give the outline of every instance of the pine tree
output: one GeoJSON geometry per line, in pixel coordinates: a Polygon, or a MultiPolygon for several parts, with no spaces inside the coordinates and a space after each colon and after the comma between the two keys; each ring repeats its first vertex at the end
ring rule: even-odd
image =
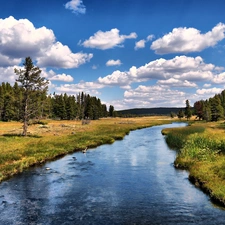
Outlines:
{"type": "Polygon", "coordinates": [[[84,93],[82,91],[80,99],[80,113],[79,117],[80,119],[84,119],[85,115],[84,116],[85,106],[85,99],[86,97],[84,93]]]}
{"type": "Polygon", "coordinates": [[[8,93],[4,96],[4,103],[2,113],[2,120],[5,121],[9,121],[13,119],[15,113],[14,110],[13,104],[14,98],[13,100],[13,96],[10,92],[8,93]]]}
{"type": "Polygon", "coordinates": [[[89,94],[86,96],[86,107],[84,112],[85,118],[89,119],[93,119],[93,103],[92,99],[89,94]]]}
{"type": "Polygon", "coordinates": [[[23,95],[23,108],[22,110],[23,114],[22,118],[23,124],[23,136],[27,136],[28,125],[29,119],[30,121],[31,116],[35,116],[36,113],[37,115],[37,110],[35,102],[36,102],[38,98],[43,92],[46,93],[48,88],[48,81],[44,79],[46,78],[40,76],[41,74],[41,70],[37,67],[34,66],[31,57],[26,57],[23,66],[24,64],[24,69],[15,69],[15,72],[18,77],[16,81],[20,83],[22,89],[24,90],[23,95]]]}
{"type": "Polygon", "coordinates": [[[77,106],[75,96],[74,95],[69,97],[70,111],[70,115],[71,119],[76,119],[77,111],[77,106]]]}
{"type": "Polygon", "coordinates": [[[184,111],[183,110],[179,110],[177,115],[180,120],[184,117],[184,111]]]}
{"type": "Polygon", "coordinates": [[[76,101],[74,96],[70,96],[64,95],[64,98],[66,110],[67,120],[72,120],[76,118],[76,114],[77,110],[76,101]]]}
{"type": "Polygon", "coordinates": [[[189,102],[189,100],[186,100],[186,105],[184,115],[185,113],[185,117],[187,118],[188,121],[190,119],[192,115],[191,108],[189,102]]]}
{"type": "Polygon", "coordinates": [[[61,119],[62,120],[66,119],[67,116],[66,111],[64,98],[62,94],[60,95],[54,95],[53,111],[54,117],[57,118],[61,119]]]}
{"type": "Polygon", "coordinates": [[[209,99],[210,104],[211,108],[211,120],[214,121],[218,121],[220,119],[224,118],[224,110],[221,104],[221,99],[220,101],[219,95],[215,95],[214,97],[209,99]]]}
{"type": "Polygon", "coordinates": [[[204,101],[202,100],[200,101],[198,101],[194,103],[194,114],[195,114],[198,119],[199,117],[199,120],[203,119],[204,115],[204,101]]]}
{"type": "Polygon", "coordinates": [[[172,113],[171,111],[170,116],[172,118],[176,117],[176,115],[173,111],[172,113]]]}
{"type": "Polygon", "coordinates": [[[16,81],[13,87],[14,99],[14,108],[15,114],[13,119],[16,119],[14,120],[19,121],[21,118],[22,113],[22,109],[21,105],[22,107],[23,95],[23,89],[19,87],[17,82],[16,81]]]}
{"type": "Polygon", "coordinates": [[[210,104],[208,100],[207,99],[204,103],[203,110],[203,119],[207,121],[211,121],[212,116],[211,115],[211,108],[210,104]]]}
{"type": "Polygon", "coordinates": [[[0,120],[2,120],[2,116],[4,104],[4,96],[5,94],[2,86],[0,86],[0,120]]]}
{"type": "Polygon", "coordinates": [[[109,107],[109,116],[112,117],[114,116],[114,108],[111,104],[109,107]]]}
{"type": "Polygon", "coordinates": [[[53,100],[51,95],[47,96],[47,97],[45,101],[44,114],[44,116],[48,118],[52,118],[53,116],[53,100]]]}
{"type": "Polygon", "coordinates": [[[102,117],[107,117],[108,115],[107,107],[106,104],[102,104],[102,108],[101,106],[102,110],[102,117]]]}

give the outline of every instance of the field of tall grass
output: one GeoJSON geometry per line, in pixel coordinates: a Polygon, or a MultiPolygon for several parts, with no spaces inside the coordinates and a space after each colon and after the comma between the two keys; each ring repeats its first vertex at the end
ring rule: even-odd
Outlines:
{"type": "Polygon", "coordinates": [[[166,140],[169,145],[170,146],[178,150],[176,159],[174,163],[175,167],[179,168],[188,169],[190,173],[189,177],[191,181],[208,193],[212,199],[225,206],[225,129],[224,122],[207,123],[201,122],[203,123],[196,123],[186,127],[182,128],[166,130],[167,131],[162,132],[167,135],[166,140]]]}
{"type": "Polygon", "coordinates": [[[82,121],[45,121],[41,124],[35,124],[28,127],[29,135],[30,136],[26,137],[19,136],[22,132],[22,124],[18,122],[0,122],[0,182],[16,174],[33,165],[42,163],[60,156],[87,148],[92,148],[104,144],[111,144],[116,140],[120,140],[132,130],[168,123],[170,123],[170,117],[145,117],[141,118],[132,118],[128,119],[112,118],[98,120],[82,125],[82,121]]]}

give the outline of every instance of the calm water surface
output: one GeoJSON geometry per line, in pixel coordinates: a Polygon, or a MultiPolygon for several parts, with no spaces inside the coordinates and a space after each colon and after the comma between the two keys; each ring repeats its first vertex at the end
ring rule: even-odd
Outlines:
{"type": "Polygon", "coordinates": [[[33,225],[49,225],[94,224],[99,225],[118,224],[167,224],[171,225],[176,224],[225,224],[225,211],[212,205],[208,197],[189,183],[187,172],[175,169],[172,164],[175,158],[175,152],[167,147],[164,138],[161,134],[161,130],[166,127],[184,126],[186,124],[173,124],[154,127],[131,132],[123,141],[118,141],[111,145],[105,145],[89,151],[85,154],[81,153],[75,153],[53,162],[48,163],[44,166],[33,168],[7,181],[0,184],[0,225],[28,224],[33,225]],[[47,166],[51,170],[46,170],[47,166]]]}

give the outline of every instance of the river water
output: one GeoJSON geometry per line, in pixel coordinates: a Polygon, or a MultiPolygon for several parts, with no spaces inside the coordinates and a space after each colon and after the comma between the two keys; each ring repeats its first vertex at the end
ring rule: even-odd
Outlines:
{"type": "Polygon", "coordinates": [[[165,225],[184,224],[219,224],[225,224],[225,211],[211,203],[208,197],[189,182],[187,172],[175,169],[172,164],[175,158],[175,151],[169,149],[165,142],[164,138],[161,134],[161,130],[166,127],[186,126],[184,123],[159,126],[133,131],[121,141],[117,141],[111,145],[105,145],[89,150],[86,154],[79,152],[64,157],[56,161],[50,162],[41,167],[32,168],[13,178],[0,184],[0,225],[59,225],[86,224],[106,225],[116,224],[120,225],[159,224],[165,225]]]}

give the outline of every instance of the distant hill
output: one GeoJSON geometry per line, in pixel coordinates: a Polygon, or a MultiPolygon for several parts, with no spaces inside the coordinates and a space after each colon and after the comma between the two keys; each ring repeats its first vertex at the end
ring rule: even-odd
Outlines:
{"type": "Polygon", "coordinates": [[[171,112],[173,112],[177,114],[180,109],[185,109],[183,108],[172,107],[170,108],[164,107],[160,107],[158,108],[136,108],[132,109],[122,110],[117,111],[118,115],[134,115],[138,116],[149,115],[170,115],[171,112]]]}

